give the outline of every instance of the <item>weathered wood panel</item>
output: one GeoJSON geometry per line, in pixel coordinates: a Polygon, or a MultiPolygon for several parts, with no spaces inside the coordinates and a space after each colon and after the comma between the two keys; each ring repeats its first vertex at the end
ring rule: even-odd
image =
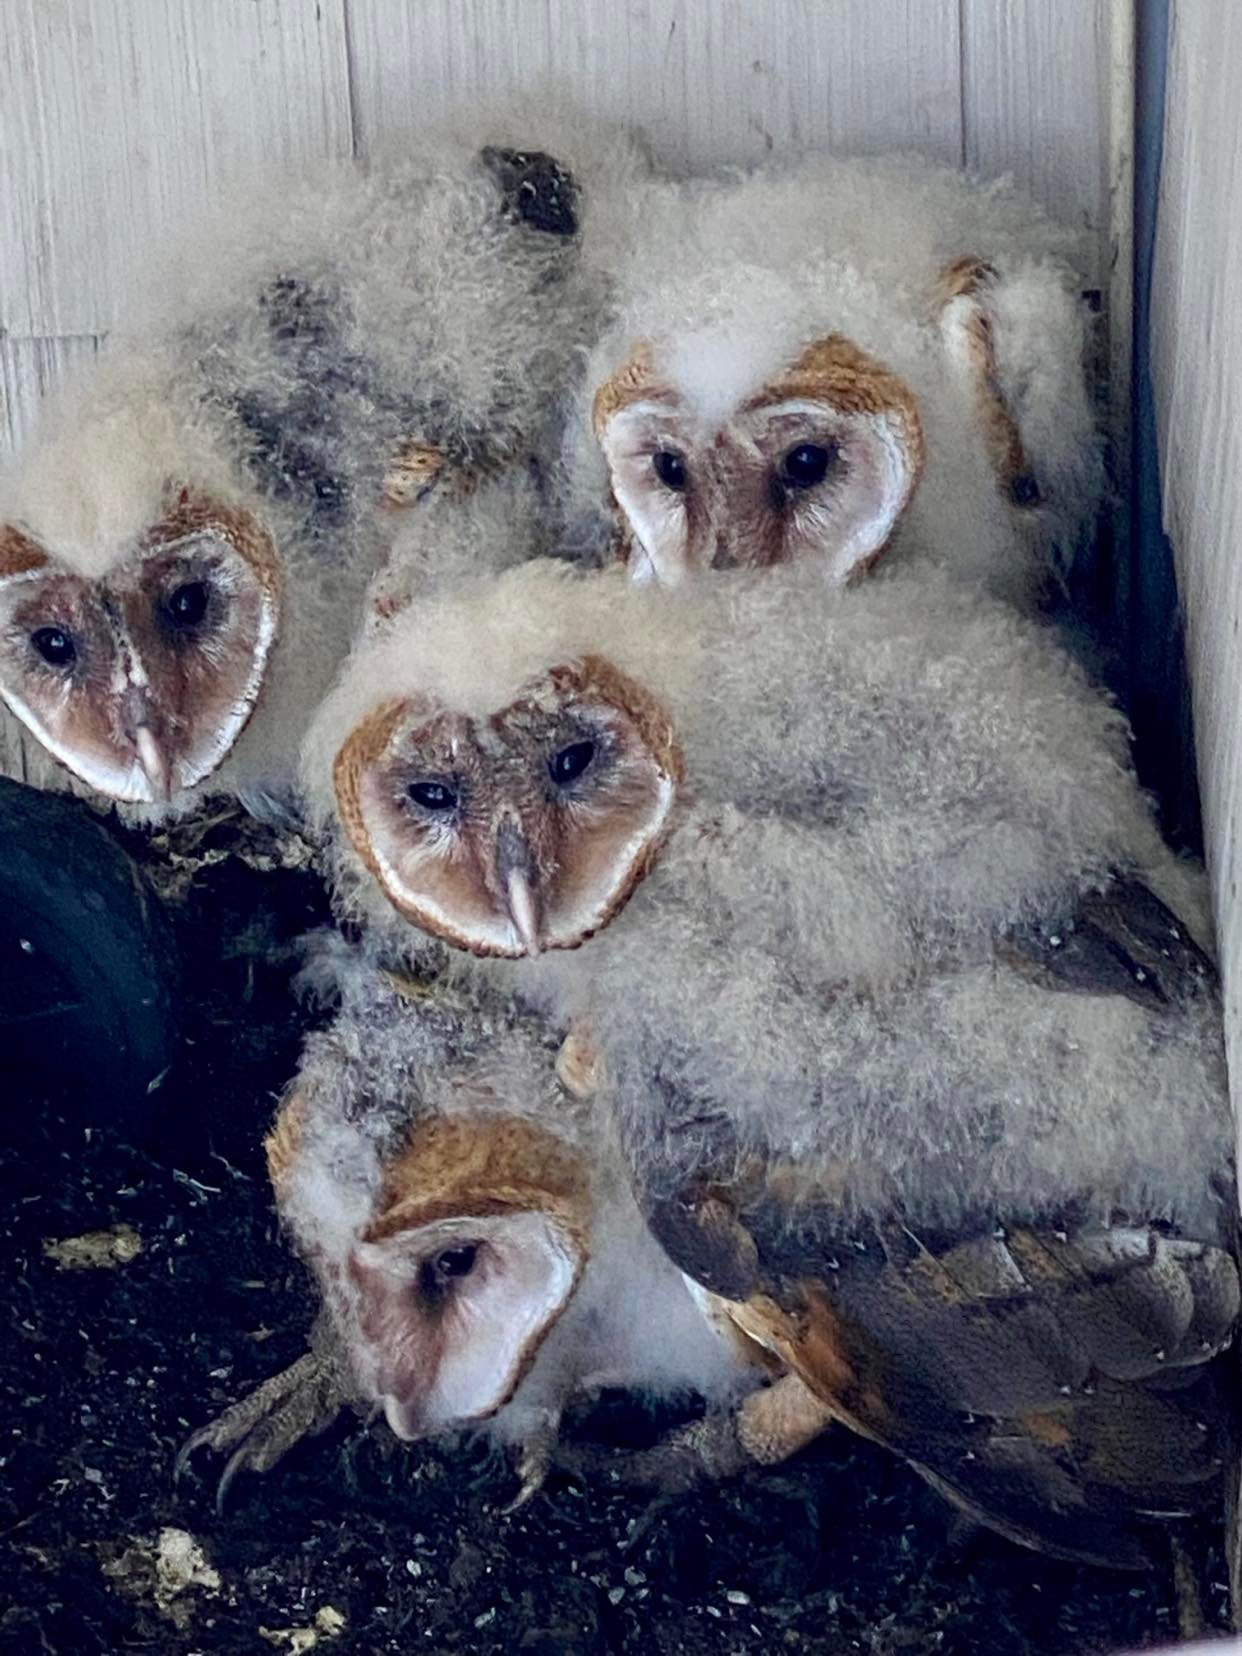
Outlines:
{"type": "Polygon", "coordinates": [[[965,164],[989,174],[1010,172],[1040,200],[1064,216],[1106,236],[1108,227],[1108,50],[1112,7],[1072,0],[962,0],[962,96],[965,164]]]}
{"type": "Polygon", "coordinates": [[[0,338],[0,445],[17,448],[31,427],[42,398],[79,364],[94,357],[99,341],[94,335],[44,339],[0,338]]]}
{"type": "Polygon", "coordinates": [[[1191,667],[1200,782],[1226,992],[1227,1027],[1235,1089],[1242,1074],[1242,910],[1238,902],[1238,863],[1242,840],[1242,439],[1242,310],[1237,299],[1242,276],[1242,130],[1237,117],[1237,87],[1242,71],[1242,9],[1175,0],[1170,50],[1161,209],[1153,303],[1153,345],[1166,527],[1174,544],[1191,667]]]}
{"type": "Polygon", "coordinates": [[[344,0],[6,0],[0,11],[0,199],[5,205],[0,245],[0,330],[21,336],[104,333],[125,312],[124,273],[147,242],[178,222],[189,204],[218,200],[256,169],[349,152],[352,144],[344,0]]]}
{"type": "Polygon", "coordinates": [[[552,78],[573,91],[588,108],[637,122],[669,165],[689,167],[721,160],[743,161],[804,143],[849,148],[917,147],[956,162],[961,152],[959,0],[542,0],[422,0],[414,6],[388,0],[349,0],[356,126],[363,147],[400,132],[430,111],[440,113],[474,96],[511,92],[552,78]]]}
{"type": "MultiPolygon", "coordinates": [[[[1012,170],[1057,210],[1083,219],[1101,234],[1101,274],[1106,266],[1109,224],[1107,58],[1111,20],[1128,7],[1120,0],[725,0],[11,0],[0,8],[0,194],[6,225],[0,244],[0,333],[15,341],[96,336],[130,316],[126,272],[148,246],[204,203],[219,200],[252,172],[376,147],[466,101],[557,83],[587,107],[637,124],[666,163],[682,169],[809,145],[848,149],[915,148],[991,171],[1012,170]]],[[[44,347],[8,354],[8,395],[21,410],[73,355],[44,347]]]]}

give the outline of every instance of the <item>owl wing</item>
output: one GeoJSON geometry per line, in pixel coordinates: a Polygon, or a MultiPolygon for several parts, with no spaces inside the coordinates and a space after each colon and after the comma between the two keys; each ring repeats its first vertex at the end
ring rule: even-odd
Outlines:
{"type": "MultiPolygon", "coordinates": [[[[681,1269],[723,1300],[740,1328],[784,1360],[845,1424],[902,1455],[943,1494],[990,1527],[1054,1555],[1126,1567],[1149,1563],[1145,1526],[1193,1512],[1221,1498],[1222,1474],[1234,1455],[1233,1372],[1225,1356],[1239,1316],[1239,1274],[1229,1248],[1146,1224],[1026,1226],[963,1238],[922,1239],[903,1222],[898,1199],[866,1233],[844,1234],[828,1188],[808,1192],[804,1172],[740,1153],[722,1117],[714,1147],[712,1118],[699,1114],[692,1123],[711,1168],[663,1197],[644,1190],[651,1226],[681,1269]]],[[[1215,985],[1214,969],[1172,913],[1138,881],[1119,878],[1057,927],[1029,927],[1005,940],[1010,962],[1053,991],[1122,995],[1166,1011],[1215,985]]]]}
{"type": "Polygon", "coordinates": [[[1048,989],[1087,994],[1118,994],[1154,1010],[1181,1004],[1217,984],[1216,968],[1177,916],[1137,878],[1119,874],[1102,891],[1086,894],[1063,920],[1027,924],[1009,931],[999,949],[1008,964],[1048,989]]]}
{"type": "Polygon", "coordinates": [[[1218,1499],[1233,1443],[1232,1371],[1224,1360],[1239,1314],[1238,1270],[1226,1249],[1143,1225],[1070,1230],[1022,1228],[929,1247],[898,1220],[828,1246],[813,1208],[788,1212],[777,1181],[754,1188],[742,1210],[732,1210],[718,1192],[686,1194],[652,1213],[654,1229],[682,1268],[721,1295],[739,1328],[783,1360],[843,1423],[903,1456],[944,1495],[991,1528],[1053,1555],[1129,1568],[1151,1562],[1143,1531],[1149,1523],[1191,1514],[1218,1499]]]}

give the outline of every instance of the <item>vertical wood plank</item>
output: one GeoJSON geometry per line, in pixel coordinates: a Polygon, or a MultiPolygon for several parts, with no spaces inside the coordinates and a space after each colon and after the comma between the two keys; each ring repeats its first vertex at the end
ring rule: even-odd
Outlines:
{"type": "MultiPolygon", "coordinates": [[[[0,336],[0,461],[17,448],[35,421],[40,402],[80,365],[94,357],[100,341],[93,336],[50,339],[14,339],[0,336]]],[[[46,761],[43,757],[28,759],[28,755],[41,755],[37,740],[24,731],[20,723],[0,706],[0,775],[31,781],[43,774],[46,761]]]]}
{"type": "Polygon", "coordinates": [[[1167,529],[1176,552],[1179,589],[1186,618],[1204,820],[1226,994],[1226,1024],[1236,1111],[1242,1085],[1242,907],[1239,903],[1239,857],[1242,852],[1242,638],[1242,405],[1242,313],[1235,298],[1242,278],[1242,131],[1236,119],[1236,88],[1242,72],[1242,11],[1174,0],[1167,89],[1164,164],[1153,298],[1153,360],[1167,529]]]}
{"type": "Polygon", "coordinates": [[[960,38],[957,0],[589,0],[424,0],[409,6],[388,0],[348,0],[356,129],[363,151],[399,136],[411,123],[445,113],[472,98],[502,95],[554,80],[589,110],[639,124],[662,161],[676,169],[756,159],[771,151],[812,144],[848,149],[914,147],[955,163],[961,154],[960,38]]]}
{"type": "Polygon", "coordinates": [[[94,357],[100,341],[94,335],[35,339],[0,338],[0,451],[10,451],[17,448],[33,425],[41,400],[81,364],[94,357]]]}
{"type": "Polygon", "coordinates": [[[124,272],[145,244],[204,203],[223,200],[229,188],[252,172],[350,152],[352,142],[344,0],[160,0],[142,5],[113,0],[6,0],[0,16],[0,194],[6,223],[0,241],[0,330],[21,336],[99,334],[125,314],[124,272]]]}
{"type": "Polygon", "coordinates": [[[962,21],[964,154],[967,166],[990,175],[1009,172],[1058,215],[1095,232],[1099,254],[1096,281],[1106,283],[1109,215],[1109,99],[1111,0],[962,0],[962,21]]]}

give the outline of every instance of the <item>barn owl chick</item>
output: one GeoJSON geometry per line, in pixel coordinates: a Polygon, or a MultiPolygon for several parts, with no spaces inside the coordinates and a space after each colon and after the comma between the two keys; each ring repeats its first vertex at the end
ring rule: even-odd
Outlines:
{"type": "MultiPolygon", "coordinates": [[[[419,597],[359,643],[308,733],[303,753],[303,785],[311,814],[328,844],[341,903],[395,959],[408,952],[413,926],[479,956],[513,957],[573,946],[610,921],[653,861],[674,820],[682,762],[668,712],[627,670],[582,643],[581,615],[568,593],[587,599],[596,643],[610,637],[609,596],[626,591],[623,580],[584,583],[570,567],[543,560],[499,577],[419,597]],[[554,644],[562,619],[568,628],[563,651],[554,644]]],[[[504,522],[493,524],[493,545],[510,545],[504,522]]],[[[473,542],[474,559],[494,564],[486,542],[473,542]]]]}
{"type": "MultiPolygon", "coordinates": [[[[62,779],[155,816],[187,806],[209,785],[255,798],[289,786],[304,725],[350,643],[367,583],[404,508],[427,495],[459,497],[478,476],[538,462],[599,305],[599,269],[582,250],[592,185],[605,196],[633,166],[629,144],[580,124],[575,135],[582,176],[532,142],[515,148],[481,122],[471,139],[433,135],[411,153],[367,170],[342,166],[244,204],[160,267],[145,334],[112,339],[99,366],[61,397],[0,481],[0,693],[13,720],[5,728],[6,763],[16,769],[18,724],[42,747],[29,776],[50,786],[62,779]]],[[[573,146],[575,130],[552,121],[573,146]]]]}
{"type": "Polygon", "coordinates": [[[1013,193],[915,162],[844,162],[815,158],[784,171],[770,167],[740,180],[651,185],[634,192],[635,236],[617,279],[617,317],[594,353],[567,454],[571,539],[586,535],[593,504],[611,495],[618,509],[623,548],[637,577],[672,584],[702,569],[818,557],[832,580],[847,580],[892,542],[983,577],[994,589],[1024,597],[1091,532],[1103,489],[1101,447],[1084,374],[1085,325],[1075,277],[1065,259],[1074,239],[1031,210],[1025,224],[1013,193]]]}
{"type": "Polygon", "coordinates": [[[1092,888],[1118,866],[1147,872],[1178,903],[1183,895],[1128,768],[1124,723],[1039,630],[996,601],[963,606],[952,581],[931,571],[834,590],[803,565],[761,577],[735,573],[676,596],[634,588],[618,573],[584,578],[546,560],[417,607],[354,659],[313,725],[302,759],[306,796],[333,849],[340,902],[395,959],[426,951],[424,932],[472,955],[523,960],[513,980],[529,993],[545,982],[568,1016],[590,999],[593,960],[686,918],[788,953],[814,981],[901,977],[926,938],[950,953],[981,927],[1002,928],[1092,888]],[[564,956],[598,933],[586,960],[564,956]]]}
{"type": "Polygon", "coordinates": [[[329,1031],[313,1037],[267,1144],[278,1210],[320,1287],[323,1308],[313,1355],[190,1441],[233,1450],[229,1471],[270,1465],[287,1441],[349,1401],[361,1410],[381,1409],[396,1436],[407,1441],[481,1424],[502,1443],[520,1445],[531,1488],[546,1467],[562,1408],[572,1395],[615,1383],[654,1394],[693,1385],[716,1401],[734,1395],[764,1374],[758,1355],[702,1310],[649,1235],[633,1203],[607,1123],[556,1085],[554,1038],[499,999],[460,993],[443,984],[400,992],[385,975],[351,963],[345,975],[343,1005],[329,1031]]]}
{"type": "MultiPolygon", "coordinates": [[[[1135,1567],[1149,1558],[1152,1521],[1210,1508],[1231,1455],[1233,1408],[1224,1361],[1238,1316],[1231,1134],[1213,972],[1181,919],[1154,893],[1185,890],[1183,870],[1161,847],[1126,760],[1123,725],[1046,634],[996,602],[962,608],[950,580],[913,574],[832,592],[797,567],[758,579],[724,576],[677,601],[532,566],[508,578],[515,680],[535,682],[529,631],[538,621],[558,662],[576,625],[582,654],[603,648],[675,714],[688,795],[662,853],[627,905],[578,957],[551,950],[511,968],[506,980],[565,1019],[586,1016],[645,1212],[671,1257],[716,1308],[786,1365],[803,1390],[787,1414],[801,1443],[817,1410],[891,1447],[967,1510],[1012,1537],[1063,1555],[1135,1567]],[[671,665],[658,681],[660,618],[671,665]],[[708,641],[697,673],[685,640],[708,641]]],[[[479,631],[500,708],[514,692],[499,682],[500,589],[494,626],[479,631]]],[[[670,1446],[683,1477],[689,1443],[670,1446]]]]}

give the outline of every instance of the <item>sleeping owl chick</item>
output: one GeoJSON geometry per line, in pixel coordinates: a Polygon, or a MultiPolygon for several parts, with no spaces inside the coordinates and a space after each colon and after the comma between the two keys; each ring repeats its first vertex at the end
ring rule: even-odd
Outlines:
{"type": "Polygon", "coordinates": [[[1124,722],[1039,628],[982,597],[965,610],[950,579],[928,570],[836,590],[798,564],[760,577],[739,572],[675,595],[634,588],[620,572],[586,577],[544,560],[412,609],[355,658],[312,726],[302,761],[308,804],[332,846],[340,904],[394,960],[437,953],[423,933],[476,956],[523,961],[511,980],[526,993],[547,991],[565,1013],[585,1010],[599,953],[702,917],[756,943],[785,950],[812,982],[901,978],[920,947],[954,952],[979,934],[1031,919],[1107,881],[1115,868],[1139,871],[1180,906],[1192,883],[1165,854],[1128,766],[1124,722]],[[599,932],[586,960],[563,957],[599,932]]]}
{"type": "Polygon", "coordinates": [[[470,139],[431,136],[411,153],[368,170],[345,166],[263,194],[164,263],[143,336],[112,339],[96,369],[62,395],[0,480],[0,693],[11,715],[3,732],[5,766],[18,770],[20,727],[39,742],[47,761],[26,741],[29,780],[74,785],[156,816],[188,805],[209,785],[255,797],[290,785],[301,732],[350,643],[366,588],[401,509],[428,494],[460,494],[479,476],[548,458],[559,406],[594,327],[602,290],[599,264],[582,249],[587,224],[638,164],[627,141],[550,117],[581,158],[582,179],[533,142],[515,149],[481,120],[470,139]]]}
{"type": "Polygon", "coordinates": [[[590,543],[600,504],[611,497],[618,510],[623,548],[637,577],[673,584],[700,569],[818,557],[833,580],[848,579],[893,541],[960,568],[1007,594],[1027,598],[1091,536],[1103,491],[1102,444],[1085,377],[1086,321],[1071,263],[1076,241],[1009,190],[915,161],[838,161],[816,156],[789,169],[767,168],[739,180],[642,185],[632,195],[635,232],[617,280],[617,317],[595,352],[566,452],[569,539],[590,543]]]}
{"type": "Polygon", "coordinates": [[[353,961],[339,978],[345,1000],[331,1028],[311,1040],[268,1142],[269,1165],[279,1211],[322,1296],[322,1311],[313,1354],[190,1441],[234,1451],[225,1479],[244,1466],[265,1470],[292,1440],[349,1401],[362,1412],[381,1408],[397,1437],[409,1441],[483,1423],[500,1442],[520,1445],[529,1494],[546,1469],[561,1411],[574,1394],[608,1385],[630,1386],[652,1395],[690,1386],[719,1402],[763,1376],[759,1355],[701,1309],[651,1237],[636,1210],[608,1124],[557,1085],[554,1041],[540,1024],[501,1000],[436,984],[417,989],[353,961]]]}

